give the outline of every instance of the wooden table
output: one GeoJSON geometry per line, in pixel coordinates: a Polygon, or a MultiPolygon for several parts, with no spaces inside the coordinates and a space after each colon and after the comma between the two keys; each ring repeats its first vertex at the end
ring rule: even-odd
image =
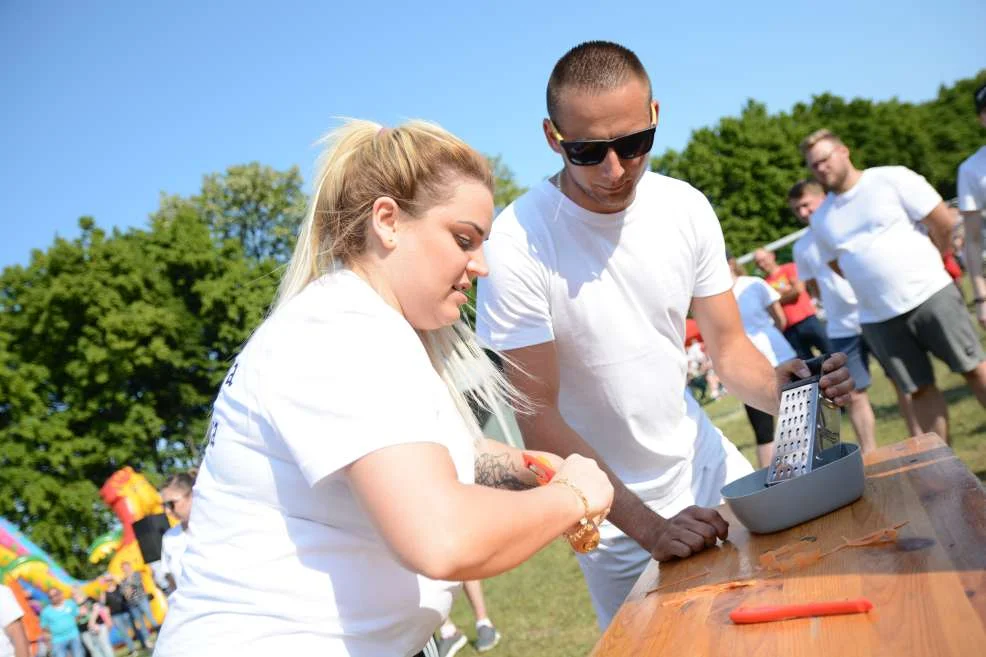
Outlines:
{"type": "Polygon", "coordinates": [[[670,655],[688,657],[704,655],[743,656],[817,655],[826,657],[865,656],[986,655],[986,493],[980,483],[937,435],[927,434],[876,450],[865,458],[867,482],[863,498],[851,505],[787,531],[769,535],[751,535],[724,506],[719,510],[730,523],[729,541],[689,559],[658,565],[652,560],[594,650],[594,656],[670,655]],[[810,566],[769,578],[757,565],[761,553],[810,536],[825,551],[840,544],[842,537],[855,538],[908,520],[895,544],[843,549],[810,566]],[[848,599],[866,596],[875,606],[869,613],[735,626],[727,616],[735,607],[848,599]],[[760,580],[755,586],[714,593],[694,592],[700,586],[750,578],[760,580]]]}

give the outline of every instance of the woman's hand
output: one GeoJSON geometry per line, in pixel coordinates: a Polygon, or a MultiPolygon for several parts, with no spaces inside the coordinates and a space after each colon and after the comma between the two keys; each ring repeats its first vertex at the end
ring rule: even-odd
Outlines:
{"type": "Polygon", "coordinates": [[[577,454],[572,454],[562,462],[555,475],[555,479],[565,479],[582,492],[589,507],[589,517],[601,521],[612,505],[614,493],[613,486],[606,474],[599,467],[595,460],[587,458],[577,454]]]}

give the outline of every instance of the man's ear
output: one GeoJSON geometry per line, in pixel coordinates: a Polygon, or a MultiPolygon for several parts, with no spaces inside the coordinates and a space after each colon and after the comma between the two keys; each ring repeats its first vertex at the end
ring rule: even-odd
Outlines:
{"type": "Polygon", "coordinates": [[[545,118],[542,125],[544,134],[549,147],[556,153],[561,154],[562,150],[559,141],[555,135],[555,129],[550,119],[545,118]]]}

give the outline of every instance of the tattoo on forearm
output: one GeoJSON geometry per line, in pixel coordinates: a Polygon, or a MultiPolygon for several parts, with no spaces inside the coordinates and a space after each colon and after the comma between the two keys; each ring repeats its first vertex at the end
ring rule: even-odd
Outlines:
{"type": "Polygon", "coordinates": [[[475,461],[475,476],[476,484],[497,488],[512,490],[525,490],[533,487],[520,479],[509,455],[505,454],[480,454],[475,461]]]}

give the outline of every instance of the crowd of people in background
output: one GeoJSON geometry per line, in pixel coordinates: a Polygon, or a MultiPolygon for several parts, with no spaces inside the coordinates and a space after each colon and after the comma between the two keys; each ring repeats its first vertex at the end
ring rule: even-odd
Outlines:
{"type": "MultiPolygon", "coordinates": [[[[102,591],[97,598],[89,596],[79,587],[73,588],[70,595],[55,586],[48,591],[46,604],[27,593],[28,603],[38,617],[43,634],[27,654],[40,657],[114,657],[115,653],[111,636],[113,628],[130,656],[138,655],[136,639],[142,648],[149,650],[154,645],[153,634],[158,629],[149,610],[148,595],[139,576],[130,563],[122,564],[125,576],[119,581],[107,572],[101,577],[102,591]]],[[[6,612],[14,607],[5,606],[6,593],[0,590],[0,622],[7,622],[15,615],[17,620],[24,616],[19,606],[16,614],[6,612]]],[[[4,638],[0,636],[0,656],[8,657],[4,650],[4,638]]],[[[7,637],[9,643],[17,645],[13,637],[7,637]]],[[[14,651],[8,654],[22,656],[14,651]]]]}
{"type": "MultiPolygon", "coordinates": [[[[948,204],[920,174],[898,165],[857,170],[852,164],[849,148],[835,133],[822,129],[806,137],[800,148],[814,179],[798,181],[788,192],[788,208],[809,230],[792,245],[793,262],[779,265],[773,252],[757,248],[752,257],[773,293],[732,261],[736,295],[747,334],[769,359],[775,351],[794,351],[800,359],[832,351],[846,353],[855,387],[846,411],[863,452],[875,449],[875,417],[867,392],[871,382],[869,363],[871,354],[881,364],[896,391],[900,412],[912,435],[931,430],[949,440],[947,404],[933,377],[932,355],[963,376],[981,405],[986,406],[986,363],[973,320],[966,310],[962,279],[967,270],[972,289],[975,319],[986,329],[986,285],[983,278],[982,236],[986,191],[986,146],[962,163],[958,176],[958,199],[948,204]],[[825,322],[819,321],[816,310],[824,310],[825,322]]],[[[746,406],[760,456],[770,452],[763,446],[773,440],[773,417],[746,406]]],[[[976,89],[974,101],[978,120],[986,127],[986,87],[976,89]]],[[[688,370],[691,376],[708,376],[708,365],[700,361],[688,370]]]]}

